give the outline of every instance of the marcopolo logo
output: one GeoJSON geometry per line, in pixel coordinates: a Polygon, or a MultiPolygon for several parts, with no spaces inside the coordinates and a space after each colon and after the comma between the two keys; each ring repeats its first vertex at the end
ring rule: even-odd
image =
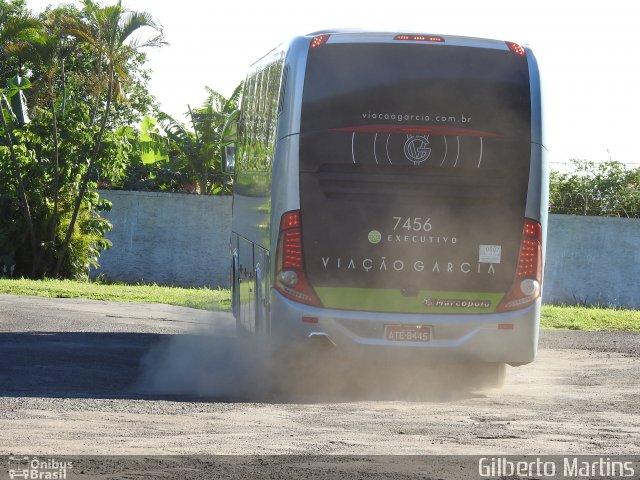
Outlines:
{"type": "Polygon", "coordinates": [[[373,244],[377,244],[381,242],[382,237],[381,233],[377,230],[373,230],[369,232],[368,237],[369,242],[373,244]]]}
{"type": "Polygon", "coordinates": [[[59,461],[53,458],[41,459],[35,457],[31,458],[27,456],[9,456],[8,463],[8,471],[10,479],[27,479],[50,480],[63,480],[67,478],[67,470],[73,468],[73,462],[69,461],[59,461]]]}
{"type": "Polygon", "coordinates": [[[446,307],[455,308],[468,309],[477,308],[486,309],[491,308],[492,302],[488,300],[458,299],[450,299],[426,297],[423,302],[424,306],[428,308],[446,307]]]}

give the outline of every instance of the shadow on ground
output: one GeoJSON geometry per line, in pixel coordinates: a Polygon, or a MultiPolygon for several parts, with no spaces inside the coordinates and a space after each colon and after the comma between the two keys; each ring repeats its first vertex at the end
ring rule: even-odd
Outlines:
{"type": "Polygon", "coordinates": [[[170,335],[143,333],[114,333],[44,332],[10,333],[0,333],[0,391],[2,395],[17,397],[98,398],[136,398],[187,401],[232,402],[308,403],[371,400],[450,401],[479,396],[457,382],[459,372],[408,365],[367,364],[351,362],[323,352],[306,352],[302,355],[277,357],[270,355],[251,340],[239,339],[230,334],[170,335]]]}

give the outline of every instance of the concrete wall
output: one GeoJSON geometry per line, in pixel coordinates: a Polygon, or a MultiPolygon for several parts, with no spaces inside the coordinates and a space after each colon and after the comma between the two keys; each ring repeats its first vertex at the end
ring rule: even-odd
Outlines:
{"type": "Polygon", "coordinates": [[[640,309],[640,219],[575,216],[561,215],[550,215],[549,220],[543,300],[548,303],[582,304],[622,306],[640,309]]]}
{"type": "MultiPolygon", "coordinates": [[[[101,195],[113,202],[113,210],[106,215],[113,224],[113,229],[107,236],[113,243],[113,248],[103,253],[100,259],[101,268],[92,275],[102,274],[109,279],[131,282],[139,281],[188,286],[228,286],[228,244],[231,220],[231,197],[142,192],[100,191],[101,195]]],[[[640,219],[628,219],[556,215],[550,215],[548,233],[544,291],[543,300],[548,303],[589,304],[623,306],[640,309],[640,219]]]]}
{"type": "Polygon", "coordinates": [[[231,197],[209,196],[169,193],[114,191],[100,191],[101,196],[113,202],[112,211],[105,214],[114,227],[106,236],[113,244],[112,248],[102,253],[99,261],[102,267],[91,272],[93,278],[99,274],[110,280],[192,286],[228,286],[228,244],[230,236],[231,214],[231,197]]]}

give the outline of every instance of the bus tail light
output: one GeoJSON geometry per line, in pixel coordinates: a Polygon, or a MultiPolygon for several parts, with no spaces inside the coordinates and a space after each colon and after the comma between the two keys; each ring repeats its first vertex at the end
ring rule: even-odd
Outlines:
{"type": "Polygon", "coordinates": [[[277,291],[289,299],[312,306],[321,306],[320,301],[307,280],[305,271],[302,241],[302,232],[300,210],[284,212],[281,219],[276,252],[276,268],[274,285],[277,291]]]}
{"type": "Polygon", "coordinates": [[[526,218],[523,231],[517,265],[515,278],[510,291],[503,300],[498,308],[499,313],[523,308],[530,305],[535,302],[541,293],[543,268],[542,261],[542,229],[540,223],[530,219],[526,218]]]}

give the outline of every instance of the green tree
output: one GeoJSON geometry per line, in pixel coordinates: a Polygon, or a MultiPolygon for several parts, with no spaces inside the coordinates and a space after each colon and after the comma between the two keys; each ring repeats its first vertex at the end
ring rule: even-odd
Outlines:
{"type": "Polygon", "coordinates": [[[62,245],[62,249],[53,274],[58,275],[67,253],[79,212],[91,178],[92,170],[97,160],[110,115],[113,101],[124,98],[123,84],[129,77],[127,68],[130,60],[139,49],[146,47],[158,47],[166,44],[160,27],[148,13],[128,11],[123,8],[120,1],[113,5],[103,7],[91,0],[84,0],[84,15],[79,18],[72,17],[67,20],[66,31],[81,41],[95,56],[95,78],[94,104],[91,119],[91,125],[102,105],[100,127],[84,174],[81,179],[79,191],[75,201],[73,213],[62,245]],[[142,40],[135,36],[144,27],[154,30],[158,34],[142,40]]]}
{"type": "Polygon", "coordinates": [[[180,156],[176,155],[169,156],[169,141],[166,135],[159,127],[157,120],[151,117],[144,117],[138,129],[124,126],[121,130],[128,140],[130,147],[126,172],[120,182],[113,183],[113,187],[129,190],[180,192],[191,192],[192,180],[188,173],[188,167],[180,156]]]}
{"type": "Polygon", "coordinates": [[[6,48],[8,44],[24,39],[24,25],[19,25],[26,20],[30,22],[36,21],[29,14],[26,4],[26,0],[9,0],[11,1],[0,0],[0,44],[2,49],[0,57],[0,79],[4,79],[12,76],[19,70],[20,62],[16,56],[11,54],[6,48]]]}
{"type": "Polygon", "coordinates": [[[629,217],[640,218],[640,167],[632,169],[619,162],[613,161],[598,163],[585,160],[571,160],[572,169],[568,172],[562,172],[552,171],[550,175],[550,213],[602,216],[629,217]]]}
{"type": "Polygon", "coordinates": [[[22,0],[14,0],[9,3],[0,0],[0,73],[14,80],[2,87],[0,136],[0,272],[15,264],[15,275],[85,276],[90,265],[97,266],[97,258],[101,250],[110,245],[103,235],[111,226],[100,214],[111,205],[98,197],[97,182],[114,183],[122,180],[133,147],[129,138],[123,134],[126,124],[132,124],[153,110],[153,100],[146,88],[148,74],[144,69],[145,55],[137,49],[146,44],[161,45],[161,32],[144,43],[136,43],[131,36],[141,27],[160,32],[148,15],[124,11],[119,5],[105,7],[86,1],[82,10],[69,5],[47,10],[35,17],[29,15],[22,0]],[[114,17],[119,19],[110,44],[108,26],[114,26],[114,17]],[[27,111],[22,96],[25,92],[31,122],[25,121],[27,111]]]}
{"type": "MultiPolygon", "coordinates": [[[[31,210],[24,183],[23,174],[12,136],[11,123],[24,122],[25,118],[22,96],[22,91],[30,86],[30,82],[17,76],[7,79],[6,88],[0,88],[0,119],[6,146],[12,166],[13,181],[16,185],[22,211],[28,231],[33,258],[32,275],[37,270],[40,258],[31,210]],[[16,105],[20,111],[14,112],[16,105]]],[[[10,57],[17,59],[13,54],[22,49],[29,41],[40,27],[40,22],[26,14],[23,2],[18,2],[12,6],[3,2],[0,5],[0,49],[3,58],[10,57]]],[[[0,67],[7,68],[7,62],[3,61],[0,67]]],[[[14,61],[14,66],[19,65],[14,61]]]]}
{"type": "Polygon", "coordinates": [[[200,108],[194,109],[188,108],[193,130],[163,112],[159,116],[161,125],[169,140],[169,154],[170,158],[176,158],[186,164],[196,186],[195,192],[202,194],[225,194],[230,193],[230,179],[222,173],[221,163],[222,159],[222,151],[231,132],[229,119],[233,117],[237,111],[242,90],[242,83],[236,87],[230,98],[226,98],[222,95],[209,87],[205,87],[208,94],[206,99],[200,108]]]}
{"type": "Polygon", "coordinates": [[[41,22],[36,32],[29,40],[17,46],[19,56],[28,59],[33,64],[39,66],[42,73],[41,78],[44,88],[46,99],[46,107],[51,116],[52,122],[51,126],[53,151],[52,159],[54,168],[52,186],[53,210],[49,224],[49,244],[54,244],[56,240],[59,211],[60,167],[58,120],[59,111],[63,116],[66,106],[66,77],[64,69],[65,57],[70,54],[74,47],[68,43],[65,33],[61,28],[55,13],[48,16],[47,21],[41,22]],[[61,82],[61,89],[63,96],[62,100],[58,106],[56,83],[61,82]]]}

